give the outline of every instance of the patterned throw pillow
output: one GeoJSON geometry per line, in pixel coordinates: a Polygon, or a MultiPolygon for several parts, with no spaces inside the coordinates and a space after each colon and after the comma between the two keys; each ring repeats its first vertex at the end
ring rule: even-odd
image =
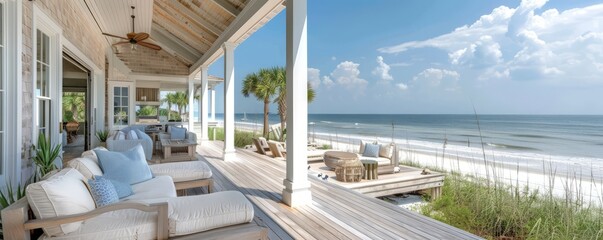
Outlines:
{"type": "Polygon", "coordinates": [[[95,202],[97,207],[102,207],[113,203],[118,202],[119,198],[117,194],[116,190],[112,183],[108,179],[102,178],[96,179],[89,179],[88,184],[91,194],[95,202]]]}
{"type": "MultiPolygon", "coordinates": [[[[129,196],[133,194],[133,191],[131,185],[116,180],[108,179],[113,185],[117,193],[119,199],[121,199],[129,196]]],[[[95,175],[94,178],[94,179],[98,179],[97,180],[102,178],[107,179],[102,176],[95,175]]]]}
{"type": "Polygon", "coordinates": [[[362,156],[367,157],[379,157],[380,145],[378,144],[371,144],[367,143],[365,146],[364,152],[363,152],[362,156]]]}

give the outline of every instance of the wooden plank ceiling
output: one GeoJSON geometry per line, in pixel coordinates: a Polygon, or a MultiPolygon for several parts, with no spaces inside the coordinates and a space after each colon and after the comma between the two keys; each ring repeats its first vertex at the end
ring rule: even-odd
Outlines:
{"type": "MultiPolygon", "coordinates": [[[[132,13],[131,6],[135,6],[135,31],[150,33],[150,38],[146,42],[154,43],[162,47],[161,51],[149,50],[141,46],[137,46],[136,50],[132,50],[130,44],[113,45],[113,52],[135,73],[147,73],[156,74],[160,69],[162,74],[183,75],[188,75],[188,69],[208,51],[212,45],[242,11],[249,0],[126,0],[84,0],[103,32],[125,37],[127,33],[132,32],[132,24],[130,16],[132,13]],[[166,68],[174,69],[166,72],[166,68]]],[[[107,41],[112,44],[123,40],[117,38],[107,37],[107,41]]]]}

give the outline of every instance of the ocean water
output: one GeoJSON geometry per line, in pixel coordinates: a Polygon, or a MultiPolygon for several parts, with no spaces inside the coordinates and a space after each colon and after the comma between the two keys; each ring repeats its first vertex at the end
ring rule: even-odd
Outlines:
{"type": "MultiPolygon", "coordinates": [[[[522,153],[531,153],[543,155],[577,157],[588,158],[603,158],[603,116],[597,115],[478,115],[476,120],[476,115],[402,114],[309,114],[308,119],[309,124],[308,129],[310,137],[327,136],[332,137],[351,137],[380,140],[384,141],[394,139],[398,142],[407,140],[429,142],[437,146],[458,146],[481,147],[482,141],[488,149],[494,149],[507,152],[522,153]]],[[[263,120],[263,114],[246,114],[247,120],[243,121],[243,114],[236,114],[236,121],[256,125],[260,130],[263,120]]],[[[269,120],[271,124],[280,123],[278,115],[271,113],[269,120]]],[[[216,117],[222,120],[222,114],[216,117]]]]}

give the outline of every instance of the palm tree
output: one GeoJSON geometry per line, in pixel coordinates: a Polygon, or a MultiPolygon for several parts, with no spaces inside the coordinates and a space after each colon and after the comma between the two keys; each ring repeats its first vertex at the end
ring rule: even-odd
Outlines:
{"type": "MultiPolygon", "coordinates": [[[[278,108],[279,116],[281,123],[281,136],[277,136],[281,142],[284,140],[285,127],[287,112],[287,104],[286,95],[287,97],[286,77],[286,71],[285,67],[273,67],[270,71],[273,78],[277,80],[278,96],[274,99],[274,103],[278,103],[278,108]]],[[[316,93],[309,83],[308,85],[307,92],[307,98],[308,102],[313,102],[316,93]]]]}
{"type": "Polygon", "coordinates": [[[269,133],[269,124],[268,120],[269,112],[269,105],[273,96],[277,93],[277,83],[274,78],[272,78],[270,70],[262,68],[257,73],[253,73],[249,74],[244,78],[243,82],[243,86],[241,92],[245,97],[249,97],[250,95],[254,95],[259,101],[263,101],[264,105],[264,123],[263,136],[267,138],[269,133]]]}
{"type": "Polygon", "coordinates": [[[176,92],[174,95],[174,104],[176,104],[180,118],[181,120],[182,118],[183,111],[188,105],[188,94],[184,92],[176,92]]]}
{"type": "Polygon", "coordinates": [[[175,94],[176,93],[168,93],[164,96],[166,97],[160,101],[167,103],[168,107],[167,111],[168,115],[167,117],[169,121],[171,118],[171,113],[172,105],[175,104],[176,100],[177,100],[175,94]]]}
{"type": "Polygon", "coordinates": [[[73,119],[66,119],[67,122],[72,120],[78,122],[84,118],[85,118],[85,95],[82,93],[69,92],[63,94],[62,102],[63,108],[63,116],[66,112],[71,111],[73,119]]]}

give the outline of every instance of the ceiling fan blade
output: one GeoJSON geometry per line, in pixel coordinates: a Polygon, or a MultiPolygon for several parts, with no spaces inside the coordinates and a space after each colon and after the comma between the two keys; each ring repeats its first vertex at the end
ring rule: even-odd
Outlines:
{"type": "Polygon", "coordinates": [[[149,38],[149,34],[148,33],[140,32],[142,33],[138,33],[133,37],[137,42],[142,41],[148,38],[149,38]]]}
{"type": "Polygon", "coordinates": [[[138,42],[137,44],[154,50],[160,50],[163,49],[159,46],[155,44],[146,42],[138,42]]]}
{"type": "Polygon", "coordinates": [[[111,34],[106,33],[102,33],[103,35],[113,37],[122,39],[126,40],[130,40],[129,39],[125,38],[124,37],[111,34]]]}
{"type": "Polygon", "coordinates": [[[116,45],[127,44],[131,43],[128,41],[121,41],[123,42],[118,42],[111,45],[116,45]]]}

